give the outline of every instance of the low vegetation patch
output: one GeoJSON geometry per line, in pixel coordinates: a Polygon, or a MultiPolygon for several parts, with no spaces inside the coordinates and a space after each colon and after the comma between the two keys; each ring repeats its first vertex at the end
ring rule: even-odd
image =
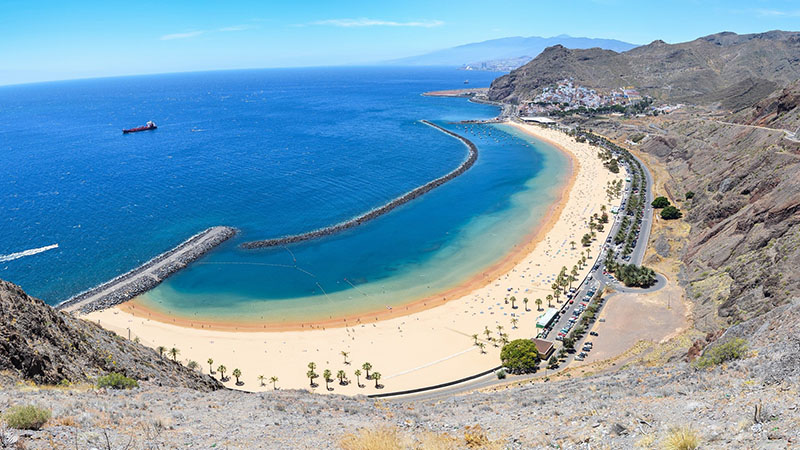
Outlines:
{"type": "Polygon", "coordinates": [[[500,450],[504,447],[501,441],[493,441],[479,425],[465,427],[463,439],[446,433],[423,432],[418,435],[412,435],[395,427],[383,426],[370,429],[362,429],[357,432],[345,435],[340,441],[340,447],[345,450],[452,450],[463,449],[500,450]]]}
{"type": "Polygon", "coordinates": [[[671,204],[667,198],[663,196],[659,196],[654,199],[651,204],[653,208],[660,209],[668,207],[671,204]]]}
{"type": "Polygon", "coordinates": [[[516,339],[503,346],[500,356],[503,366],[508,369],[511,373],[518,374],[531,373],[536,371],[540,360],[540,356],[533,341],[526,339],[516,339]]]}
{"type": "Polygon", "coordinates": [[[639,287],[646,288],[654,285],[657,282],[655,272],[651,268],[644,266],[638,266],[634,264],[618,264],[612,260],[606,262],[606,267],[608,271],[613,273],[626,287],[639,287]]]}
{"type": "Polygon", "coordinates": [[[682,427],[680,428],[673,428],[668,434],[664,443],[664,448],[668,450],[693,450],[699,448],[699,437],[695,431],[687,427],[682,427]]]}
{"type": "Polygon", "coordinates": [[[116,372],[113,372],[99,378],[98,379],[97,384],[100,388],[123,389],[132,389],[138,387],[138,382],[134,379],[128,377],[116,372]]]}
{"type": "Polygon", "coordinates": [[[725,362],[742,358],[746,355],[748,347],[746,340],[739,338],[733,338],[721,344],[712,347],[703,353],[695,362],[695,366],[702,369],[714,366],[725,362]]]}
{"type": "Polygon", "coordinates": [[[32,405],[18,405],[10,408],[3,414],[3,419],[8,426],[12,428],[26,430],[38,430],[51,418],[51,414],[50,410],[32,405]]]}

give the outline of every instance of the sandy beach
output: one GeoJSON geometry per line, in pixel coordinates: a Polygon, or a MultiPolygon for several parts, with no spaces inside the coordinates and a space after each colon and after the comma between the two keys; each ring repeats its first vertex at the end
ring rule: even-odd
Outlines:
{"type": "MultiPolygon", "coordinates": [[[[354,317],[341,317],[318,323],[286,324],[263,331],[264,324],[220,323],[200,323],[163,316],[144,310],[133,302],[83,316],[123,336],[137,337],[146,345],[179,348],[181,361],[196,360],[204,372],[209,372],[208,358],[214,359],[213,368],[224,363],[229,373],[235,368],[242,370],[241,385],[235,387],[233,378],[227,383],[230,387],[253,391],[273,389],[271,384],[261,385],[257,376],[278,377],[277,388],[309,388],[309,380],[305,377],[308,362],[316,363],[318,375],[329,368],[335,378],[337,371],[344,370],[352,382],[343,386],[335,379],[327,392],[323,378],[317,378],[315,391],[351,395],[395,391],[445,382],[489,369],[499,364],[499,348],[486,340],[485,329],[495,338],[499,327],[511,339],[535,336],[535,321],[544,311],[538,311],[534,300],[541,298],[546,309],[550,287],[562,266],[571,268],[587,248],[593,261],[607,236],[600,232],[590,247],[580,247],[581,237],[589,231],[588,218],[604,205],[610,210],[619,199],[609,202],[604,191],[608,182],[625,176],[612,174],[604,168],[594,147],[576,142],[561,132],[528,125],[512,124],[517,128],[555,146],[571,159],[571,175],[563,183],[561,200],[551,207],[546,218],[507,258],[455,289],[397,308],[354,317]],[[382,389],[375,389],[375,382],[361,378],[362,387],[357,386],[353,372],[365,362],[371,363],[373,370],[380,372],[382,389]],[[474,333],[486,344],[484,353],[474,343],[474,333]],[[511,296],[517,297],[516,308],[505,301],[511,296]],[[347,365],[341,352],[348,352],[347,365]],[[527,309],[522,298],[529,298],[527,309]],[[570,241],[578,243],[573,250],[570,241]],[[518,321],[514,328],[512,318],[518,321]]],[[[589,261],[578,276],[582,280],[591,265],[589,261]]]]}

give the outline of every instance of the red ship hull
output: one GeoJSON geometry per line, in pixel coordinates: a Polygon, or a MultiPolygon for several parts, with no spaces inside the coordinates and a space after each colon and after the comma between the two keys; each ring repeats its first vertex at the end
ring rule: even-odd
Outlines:
{"type": "Polygon", "coordinates": [[[124,129],[121,131],[125,134],[143,131],[158,129],[156,125],[145,125],[147,126],[142,126],[134,128],[128,129],[124,129]]]}

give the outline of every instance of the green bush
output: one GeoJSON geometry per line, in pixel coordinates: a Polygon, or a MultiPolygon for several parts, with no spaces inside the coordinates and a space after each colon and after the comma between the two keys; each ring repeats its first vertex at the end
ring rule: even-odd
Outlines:
{"type": "Polygon", "coordinates": [[[719,345],[712,347],[706,351],[695,362],[695,366],[699,368],[707,368],[728,361],[739,359],[745,356],[748,348],[747,343],[744,339],[738,338],[734,338],[719,345]]]}
{"type": "Polygon", "coordinates": [[[664,208],[670,205],[670,204],[669,200],[665,197],[663,196],[659,196],[654,199],[651,204],[653,208],[659,209],[664,208]]]}
{"type": "Polygon", "coordinates": [[[125,376],[119,373],[113,372],[99,378],[97,382],[98,387],[102,388],[123,389],[130,389],[138,387],[138,382],[134,379],[125,376]]]}
{"type": "Polygon", "coordinates": [[[529,339],[516,339],[503,346],[500,354],[502,363],[504,367],[508,368],[511,373],[517,374],[530,373],[535,372],[539,362],[540,356],[533,341],[529,339]]]}
{"type": "Polygon", "coordinates": [[[10,408],[3,414],[3,418],[7,425],[12,428],[26,430],[38,430],[51,418],[51,414],[50,410],[31,405],[18,405],[10,408]]]}
{"type": "Polygon", "coordinates": [[[688,200],[692,199],[695,195],[696,194],[692,191],[689,191],[685,193],[685,198],[688,200]]]}
{"type": "Polygon", "coordinates": [[[498,379],[505,379],[507,375],[505,370],[503,369],[499,369],[495,373],[498,379]]]}
{"type": "Polygon", "coordinates": [[[662,210],[660,214],[663,219],[667,220],[671,220],[681,218],[683,214],[679,209],[671,205],[666,207],[662,210]]]}

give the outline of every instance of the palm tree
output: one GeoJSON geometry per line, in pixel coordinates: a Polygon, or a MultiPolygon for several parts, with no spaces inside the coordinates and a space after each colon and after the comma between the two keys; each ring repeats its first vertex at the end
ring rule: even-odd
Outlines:
{"type": "Polygon", "coordinates": [[[174,362],[175,361],[176,361],[177,356],[180,352],[180,350],[174,347],[172,347],[169,351],[170,356],[172,356],[174,362]]]}
{"type": "Polygon", "coordinates": [[[315,370],[316,368],[316,364],[313,362],[309,362],[307,366],[310,370],[315,370]]]}
{"type": "Polygon", "coordinates": [[[358,369],[356,369],[354,373],[354,374],[357,378],[357,385],[358,387],[362,387],[361,382],[360,384],[360,379],[361,371],[358,369]]]}
{"type": "Polygon", "coordinates": [[[163,357],[164,352],[167,350],[166,347],[162,346],[158,346],[157,348],[157,352],[158,350],[160,356],[163,357]]]}
{"type": "Polygon", "coordinates": [[[346,374],[344,370],[338,370],[337,373],[337,378],[339,379],[339,383],[340,385],[344,385],[345,383],[344,381],[346,377],[346,374]]]}
{"type": "Polygon", "coordinates": [[[380,388],[379,381],[381,377],[381,374],[378,372],[373,372],[372,377],[375,381],[376,385],[375,384],[376,389],[380,388]]]}
{"type": "Polygon", "coordinates": [[[365,362],[362,366],[362,369],[365,371],[366,375],[366,379],[371,379],[370,376],[369,372],[372,368],[372,366],[369,362],[365,362]]]}
{"type": "Polygon", "coordinates": [[[260,375],[256,378],[259,380],[260,384],[261,387],[265,386],[264,379],[265,381],[265,377],[264,375],[260,375]]]}
{"type": "Polygon", "coordinates": [[[219,365],[217,369],[217,370],[220,374],[220,379],[221,381],[225,381],[225,377],[224,375],[227,370],[227,368],[223,365],[219,365]]]}
{"type": "Polygon", "coordinates": [[[349,356],[349,352],[343,351],[341,351],[341,355],[342,355],[344,359],[344,363],[345,365],[349,365],[350,364],[347,360],[348,356],[349,356]]]}
{"type": "Polygon", "coordinates": [[[526,296],[523,300],[524,305],[525,309],[525,311],[528,311],[528,304],[529,300],[526,296]]]}
{"type": "Polygon", "coordinates": [[[542,302],[541,298],[537,298],[535,302],[537,306],[537,311],[541,311],[541,306],[542,302]]]}
{"type": "Polygon", "coordinates": [[[485,334],[487,339],[489,339],[491,332],[488,328],[488,326],[485,326],[484,334],[485,334]]]}
{"type": "Polygon", "coordinates": [[[515,303],[516,299],[513,295],[510,300],[511,302],[512,309],[516,309],[515,303]]]}
{"type": "Polygon", "coordinates": [[[552,302],[553,296],[550,294],[549,293],[546,297],[546,298],[548,302],[548,307],[552,307],[551,300],[552,302]]]}
{"type": "Polygon", "coordinates": [[[192,360],[191,360],[187,363],[187,367],[193,370],[197,370],[199,366],[199,365],[196,361],[192,360]]]}
{"type": "Polygon", "coordinates": [[[276,384],[279,380],[280,379],[276,376],[272,376],[269,380],[273,385],[273,390],[277,390],[276,385],[276,384]]]}
{"type": "Polygon", "coordinates": [[[511,319],[512,329],[516,329],[517,327],[518,319],[516,317],[512,317],[511,319]]]}
{"type": "Polygon", "coordinates": [[[326,384],[326,390],[331,390],[329,387],[329,383],[331,380],[332,373],[331,372],[329,369],[325,369],[323,372],[323,377],[326,384]]]}
{"type": "Polygon", "coordinates": [[[498,324],[496,327],[498,331],[498,334],[501,335],[502,335],[502,331],[504,327],[503,326],[498,324]]]}
{"type": "Polygon", "coordinates": [[[506,333],[501,333],[501,341],[503,345],[505,345],[509,343],[508,336],[506,333]]]}
{"type": "Polygon", "coordinates": [[[236,385],[240,385],[239,377],[240,378],[242,374],[241,369],[235,368],[232,373],[232,374],[236,379],[236,385]]]}
{"type": "Polygon", "coordinates": [[[478,345],[482,354],[485,354],[485,346],[486,344],[482,342],[479,342],[478,345]]]}
{"type": "Polygon", "coordinates": [[[573,239],[573,241],[570,241],[571,249],[574,250],[576,245],[576,243],[573,239]]]}
{"type": "Polygon", "coordinates": [[[310,385],[312,388],[315,387],[314,380],[314,378],[319,377],[313,369],[311,369],[307,371],[306,375],[310,380],[310,385]]]}
{"type": "Polygon", "coordinates": [[[214,374],[213,365],[214,361],[212,358],[208,358],[207,362],[209,365],[210,370],[210,374],[214,374]]]}
{"type": "Polygon", "coordinates": [[[478,343],[478,334],[473,334],[472,337],[474,340],[476,346],[478,343]]]}

